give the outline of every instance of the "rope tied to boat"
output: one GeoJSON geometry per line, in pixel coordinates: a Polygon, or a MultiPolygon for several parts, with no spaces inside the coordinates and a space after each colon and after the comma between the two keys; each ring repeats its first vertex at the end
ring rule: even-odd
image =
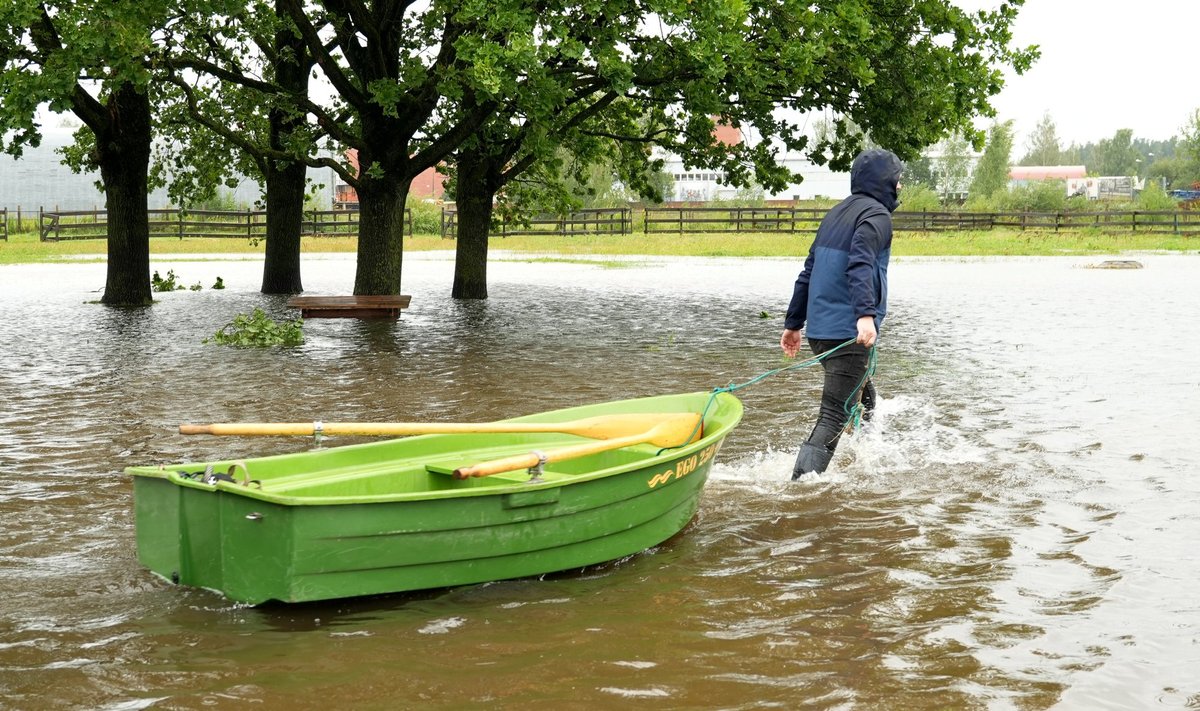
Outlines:
{"type": "MultiPolygon", "coordinates": [[[[731,393],[756,384],[772,376],[785,372],[815,366],[844,348],[856,343],[856,339],[850,339],[823,353],[814,355],[801,361],[767,371],[744,382],[739,383],[731,382],[727,386],[715,387],[701,413],[700,421],[687,441],[693,440],[702,426],[705,416],[719,394],[723,392],[731,393]]],[[[847,424],[852,424],[855,429],[860,428],[865,407],[855,397],[874,373],[877,360],[877,348],[873,346],[868,349],[868,364],[863,376],[843,405],[843,410],[846,415],[847,424]]],[[[659,455],[663,452],[677,447],[667,447],[659,450],[659,455]]]]}

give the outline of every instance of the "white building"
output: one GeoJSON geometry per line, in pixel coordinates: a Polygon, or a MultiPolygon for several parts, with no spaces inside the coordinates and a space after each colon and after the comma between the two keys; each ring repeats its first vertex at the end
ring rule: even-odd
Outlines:
{"type": "MultiPolygon", "coordinates": [[[[850,177],[848,173],[830,171],[827,166],[818,166],[798,156],[786,155],[781,160],[782,164],[794,173],[799,173],[803,180],[787,185],[783,191],[763,193],[765,200],[806,200],[818,198],[842,199],[850,193],[850,177]]],[[[673,177],[674,183],[673,195],[667,196],[667,200],[687,202],[702,202],[735,199],[739,193],[739,189],[723,183],[724,172],[705,169],[690,169],[685,166],[682,159],[676,156],[664,156],[664,171],[673,177]]]]}

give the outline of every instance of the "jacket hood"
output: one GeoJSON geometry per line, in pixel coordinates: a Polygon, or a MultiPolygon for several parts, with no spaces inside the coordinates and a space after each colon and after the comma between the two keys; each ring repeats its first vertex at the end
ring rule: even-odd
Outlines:
{"type": "Polygon", "coordinates": [[[897,186],[904,166],[895,153],[882,149],[870,149],[859,154],[853,162],[851,172],[851,192],[868,196],[878,201],[890,212],[895,211],[899,203],[897,186]]]}

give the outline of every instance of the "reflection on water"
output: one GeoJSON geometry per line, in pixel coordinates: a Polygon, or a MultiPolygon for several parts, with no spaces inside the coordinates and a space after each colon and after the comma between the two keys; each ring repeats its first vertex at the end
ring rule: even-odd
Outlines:
{"type": "MultiPolygon", "coordinates": [[[[245,609],[208,592],[171,587],[140,568],[134,556],[128,465],[301,450],[306,440],[187,438],[174,434],[178,423],[235,420],[482,420],[611,399],[694,390],[739,382],[781,365],[776,344],[797,263],[783,260],[639,259],[624,267],[498,259],[487,303],[449,300],[450,256],[409,255],[404,283],[414,302],[399,322],[311,321],[298,349],[243,350],[201,344],[234,315],[260,306],[276,317],[291,317],[281,298],[258,295],[260,262],[163,262],[187,283],[224,277],[228,290],[162,294],[150,310],[96,306],[103,265],[0,266],[0,506],[0,706],[16,708],[443,708],[529,706],[563,708],[1193,708],[1200,707],[1195,541],[1200,533],[1200,451],[1190,444],[1200,414],[1199,335],[1179,325],[1200,297],[1194,257],[1147,256],[1140,271],[1088,270],[1086,258],[896,262],[878,379],[884,399],[868,428],[845,440],[830,473],[798,485],[787,481],[794,449],[814,418],[819,379],[814,371],[791,371],[741,391],[747,417],[722,450],[698,517],[682,534],[642,556],[542,578],[352,601],[245,609]]],[[[352,282],[352,260],[312,257],[305,262],[305,283],[313,293],[344,293],[352,282]]]]}

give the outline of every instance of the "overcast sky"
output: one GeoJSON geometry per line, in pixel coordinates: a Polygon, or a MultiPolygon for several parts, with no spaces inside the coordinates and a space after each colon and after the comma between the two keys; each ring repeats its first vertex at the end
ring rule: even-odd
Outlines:
{"type": "MultiPolygon", "coordinates": [[[[1039,45],[1043,56],[1024,76],[1009,75],[1007,86],[992,102],[1001,120],[1014,119],[1017,132],[1014,154],[1022,153],[1027,133],[1049,111],[1063,146],[1111,137],[1117,129],[1131,128],[1135,138],[1166,139],[1178,134],[1193,110],[1200,108],[1197,74],[1200,69],[1200,0],[1026,0],[1014,25],[1014,43],[1018,46],[1039,45]]],[[[965,8],[996,8],[998,1],[955,0],[965,8]]]]}

